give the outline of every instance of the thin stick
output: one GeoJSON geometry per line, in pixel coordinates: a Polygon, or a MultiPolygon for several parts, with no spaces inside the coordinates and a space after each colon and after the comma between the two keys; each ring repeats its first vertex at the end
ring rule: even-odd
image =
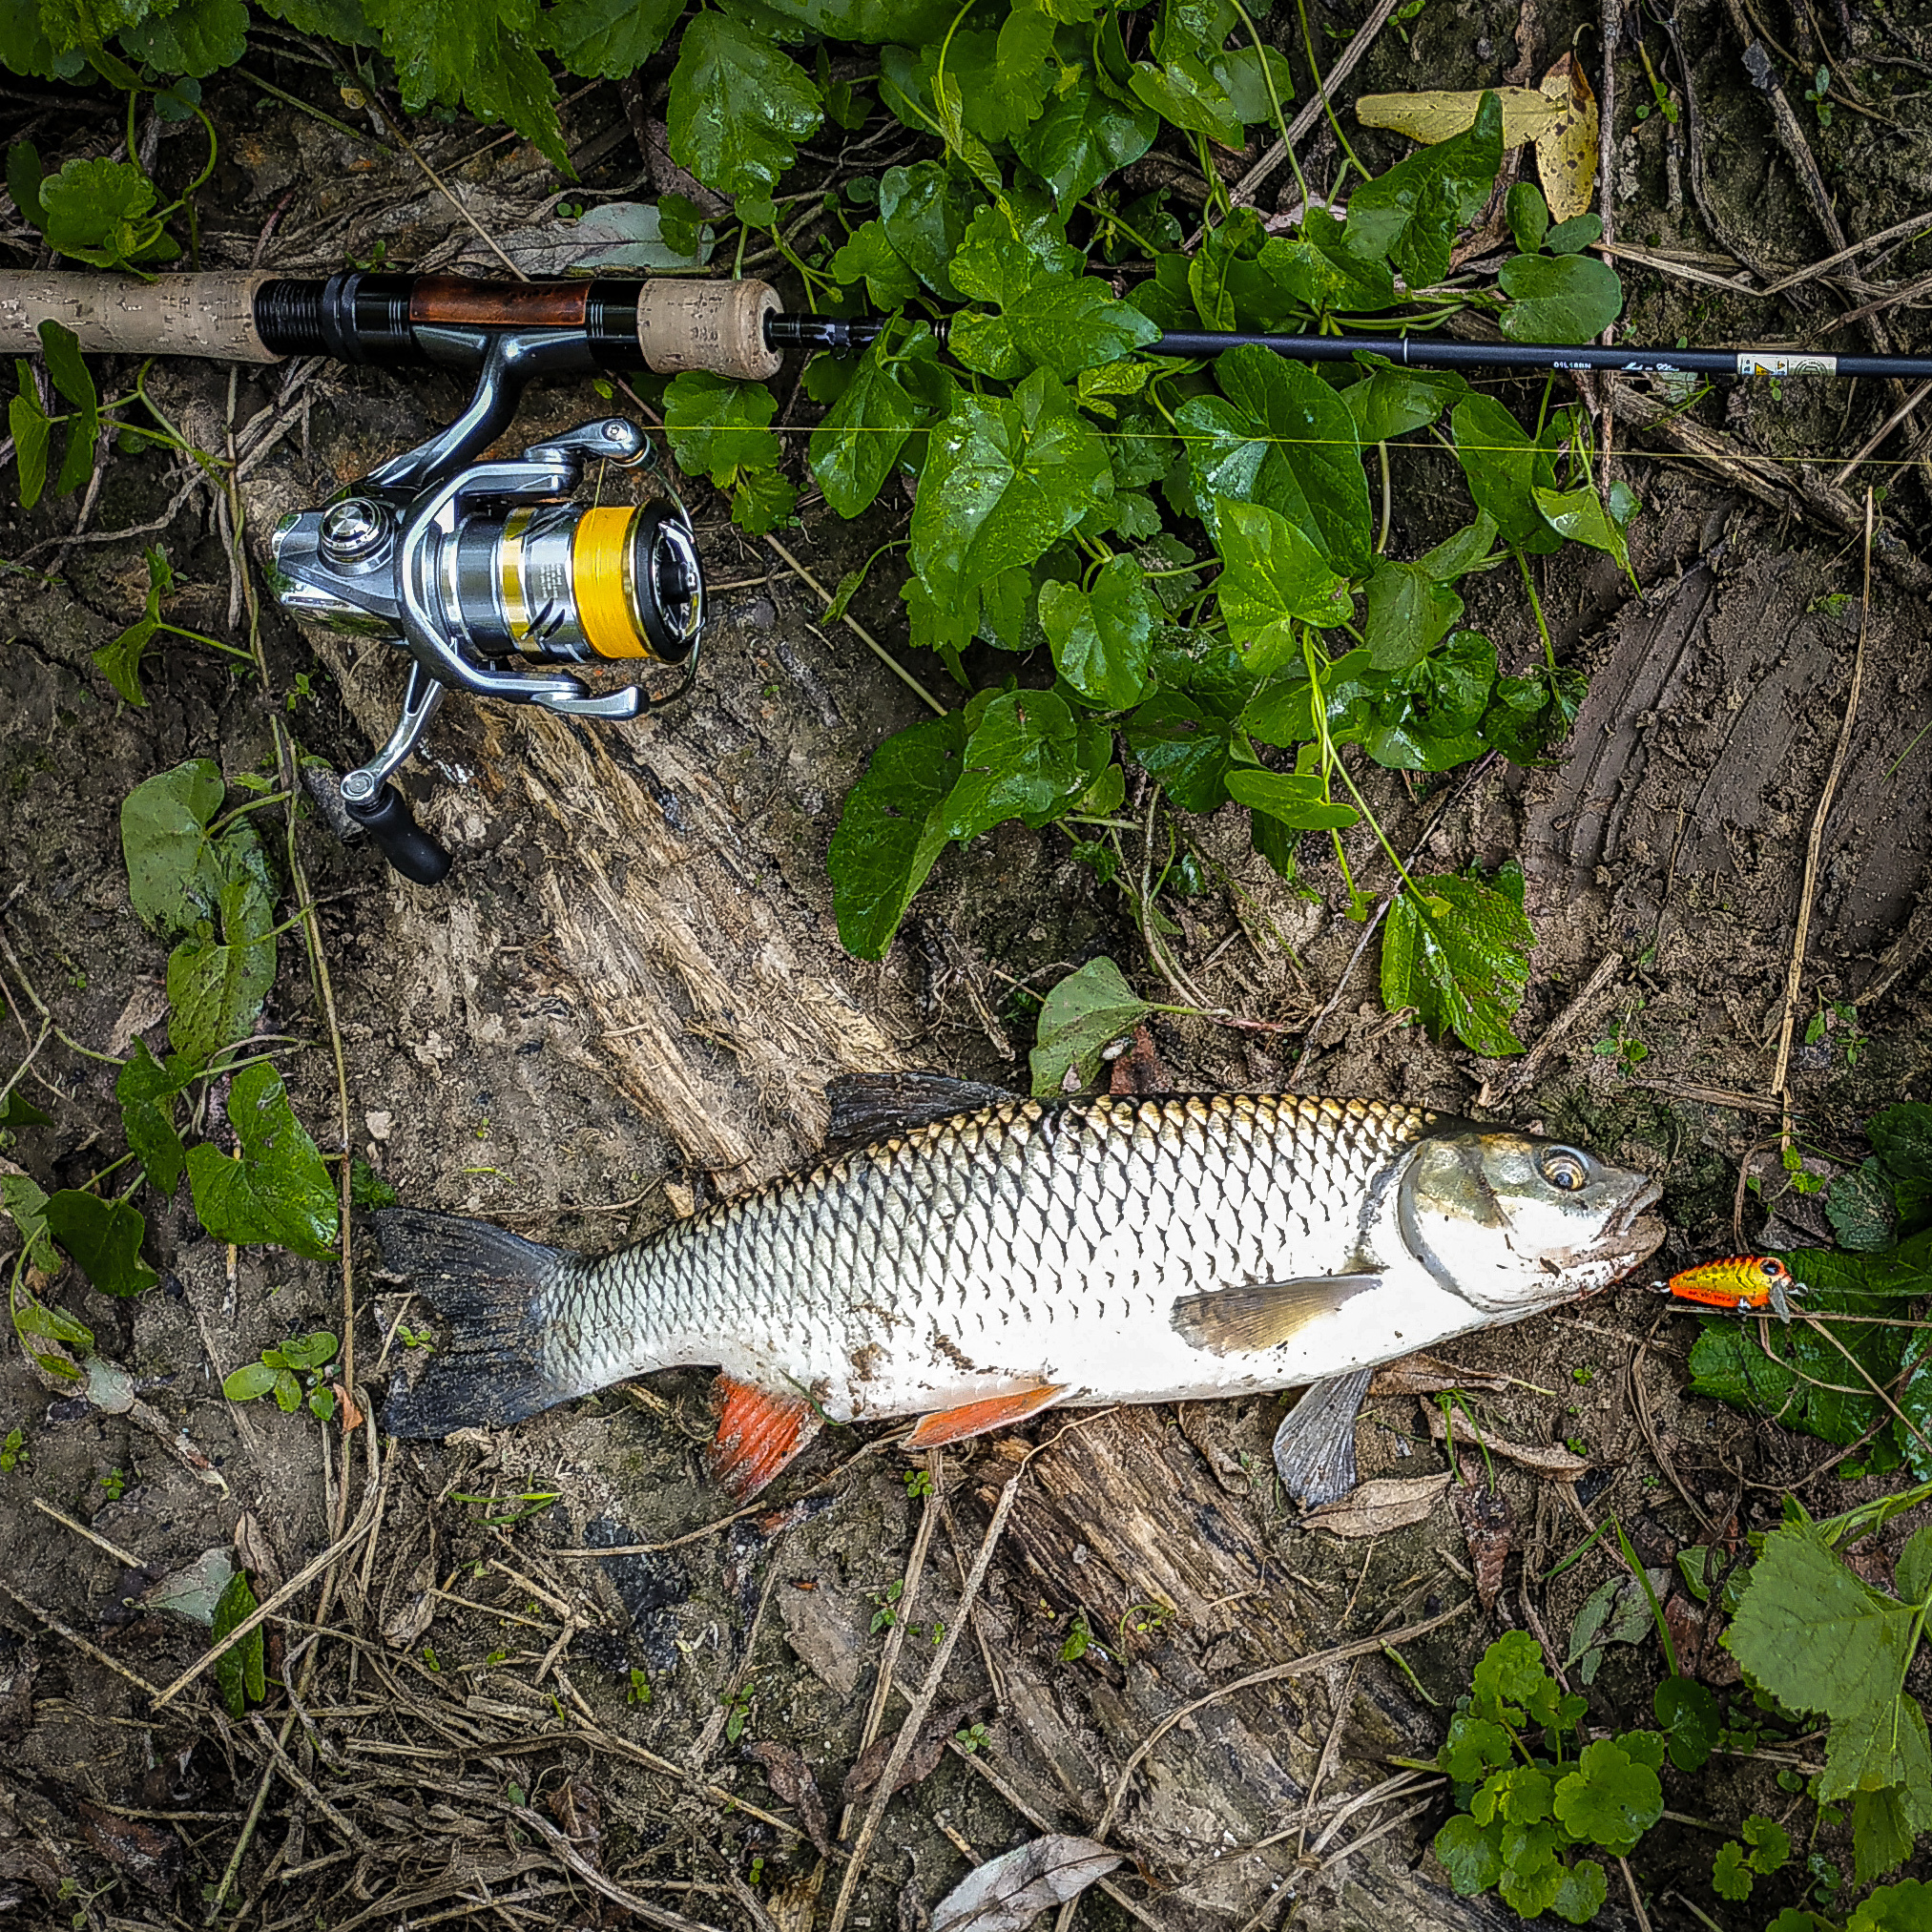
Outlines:
{"type": "Polygon", "coordinates": [[[1413,1640],[1466,1614],[1475,1606],[1472,1599],[1446,1612],[1396,1631],[1374,1635],[1258,1671],[1216,1689],[1176,1709],[1156,1725],[1124,1766],[1102,1818],[1090,1836],[1104,1842],[1133,1776],[1167,1733],[1199,1710],[1248,1688],[1299,1674],[1413,1640]]]}
{"type": "Polygon", "coordinates": [[[143,1560],[107,1539],[36,1496],[31,1499],[32,1507],[95,1546],[129,1568],[139,1571],[146,1568],[143,1560]]]}
{"type": "MultiPolygon", "coordinates": [[[[924,1505],[903,1579],[896,1614],[889,1630],[856,1755],[862,1755],[879,1735],[894,1686],[896,1668],[908,1620],[923,1576],[923,1570],[943,1506],[942,1482],[944,1465],[944,1449],[929,1450],[924,1466],[929,1484],[924,1501],[924,1505]]],[[[848,1836],[857,1805],[847,1805],[842,1813],[837,1836],[842,1839],[848,1836]]]]}
{"type": "Polygon", "coordinates": [[[50,1612],[18,1594],[5,1581],[0,1581],[0,1590],[21,1609],[37,1618],[79,1650],[158,1701],[159,1694],[150,1682],[99,1649],[50,1612]]]}
{"type": "Polygon", "coordinates": [[[1922,383],[1906,397],[1830,479],[1834,487],[1842,488],[1858,467],[1870,457],[1899,425],[1913,413],[1917,406],[1932,393],[1932,382],[1922,383]]]}
{"type": "MultiPolygon", "coordinates": [[[[1286,159],[1291,146],[1300,140],[1322,115],[1334,92],[1354,71],[1394,11],[1398,0],[1379,0],[1343,50],[1324,80],[1318,74],[1316,93],[1288,126],[1286,141],[1278,138],[1237,183],[1230,195],[1233,206],[1251,202],[1254,190],[1286,159]]],[[[1190,251],[1198,243],[1202,231],[1198,230],[1186,245],[1190,251]]]]}
{"type": "Polygon", "coordinates": [[[1617,1861],[1622,1873],[1631,1903],[1642,1932],[1652,1932],[1652,1922],[1642,1901],[1635,1880],[1626,1858],[1619,1856],[1617,1861]]]}
{"type": "Polygon", "coordinates": [[[1831,256],[1770,283],[1757,292],[1764,297],[1770,297],[1825,273],[1834,267],[1865,252],[1914,231],[1932,227],[1932,211],[1915,216],[1856,242],[1843,246],[1831,256]]]}
{"type": "Polygon", "coordinates": [[[967,1624],[997,1545],[1012,1508],[1028,1463],[1049,1444],[1034,1447],[1004,1486],[943,1643],[929,1668],[924,1685],[902,1726],[879,1779],[852,1852],[829,1922],[828,1932],[841,1932],[863,1865],[900,1772],[934,1701],[961,1632],[967,1624]]]}
{"type": "MultiPolygon", "coordinates": [[[[940,702],[848,613],[842,614],[841,621],[912,691],[937,715],[945,716],[948,708],[940,702]]],[[[809,571],[774,536],[767,534],[764,539],[770,549],[829,606],[835,599],[809,571]]]]}
{"type": "Polygon", "coordinates": [[[260,1712],[249,1713],[253,1727],[271,1756],[275,1767],[291,1786],[313,1804],[325,1819],[352,1845],[363,1850],[372,1849],[372,1842],[361,1827],[343,1814],[292,1761],[260,1712]]]}
{"type": "Polygon", "coordinates": [[[399,144],[511,275],[521,281],[530,280],[429,165],[405,133],[377,92],[371,90],[368,96],[391,130],[399,144]]]}
{"type": "Polygon", "coordinates": [[[665,1928],[665,1932],[716,1932],[714,1928],[646,1901],[619,1887],[580,1853],[562,1830],[529,1805],[510,1807],[510,1817],[544,1839],[560,1861],[591,1888],[648,1922],[665,1928]]]}
{"type": "Polygon", "coordinates": [[[1783,1103],[1783,1146],[1790,1147],[1792,1136],[1792,1110],[1787,1082],[1790,1055],[1811,918],[1826,822],[1846,759],[1859,698],[1870,608],[1874,496],[1869,487],[1865,495],[1863,599],[1853,674],[1835,754],[1809,836],[1802,893],[1787,978],[1778,1049],[1772,1090],[1783,1103]]]}

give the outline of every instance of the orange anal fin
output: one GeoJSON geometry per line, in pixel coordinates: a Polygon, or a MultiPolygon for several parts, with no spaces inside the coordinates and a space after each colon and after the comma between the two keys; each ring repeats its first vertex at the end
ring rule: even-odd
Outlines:
{"type": "Polygon", "coordinates": [[[909,1448],[922,1449],[958,1443],[1022,1421],[1047,1408],[1065,1393],[1065,1385],[1049,1383],[980,1400],[923,1417],[904,1445],[909,1448]]]}
{"type": "Polygon", "coordinates": [[[713,1473],[733,1496],[745,1500],[762,1490],[808,1444],[818,1432],[820,1419],[804,1396],[776,1393],[719,1375],[715,1387],[719,1421],[710,1458],[713,1473]]]}

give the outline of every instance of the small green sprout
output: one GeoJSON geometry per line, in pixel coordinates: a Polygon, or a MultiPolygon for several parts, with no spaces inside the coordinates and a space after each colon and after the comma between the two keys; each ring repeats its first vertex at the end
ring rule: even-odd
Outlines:
{"type": "Polygon", "coordinates": [[[126,1485],[126,1478],[121,1468],[115,1467],[101,1475],[98,1480],[110,1502],[117,1502],[122,1498],[126,1485]]]}
{"type": "Polygon", "coordinates": [[[632,1667],[629,1672],[629,1687],[626,1693],[626,1703],[648,1707],[653,1701],[653,1692],[647,1672],[641,1668],[632,1667]]]}
{"type": "Polygon", "coordinates": [[[31,1455],[23,1427],[15,1426],[10,1430],[0,1445],[0,1473],[11,1473],[17,1468],[25,1468],[31,1465],[31,1455]]]}
{"type": "Polygon", "coordinates": [[[283,1413],[293,1413],[305,1404],[314,1416],[324,1423],[334,1420],[337,1407],[336,1396],[327,1385],[338,1372],[338,1339],[332,1331],[322,1330],[292,1337],[278,1347],[263,1350],[259,1362],[243,1364],[223,1381],[223,1395],[237,1402],[272,1395],[283,1413]]]}
{"type": "Polygon", "coordinates": [[[1059,1650],[1058,1655],[1061,1662],[1074,1662],[1084,1656],[1092,1641],[1091,1631],[1084,1612],[1076,1612],[1069,1634],[1059,1650]]]}

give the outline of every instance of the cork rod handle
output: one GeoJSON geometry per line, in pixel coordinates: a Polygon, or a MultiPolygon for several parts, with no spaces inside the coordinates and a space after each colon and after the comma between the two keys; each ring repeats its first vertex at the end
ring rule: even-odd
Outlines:
{"type": "Polygon", "coordinates": [[[255,323],[254,297],[268,274],[168,274],[150,282],[81,272],[0,271],[0,353],[29,354],[39,350],[38,324],[49,318],[74,332],[83,350],[138,355],[173,355],[262,363],[279,360],[262,343],[255,323]]]}

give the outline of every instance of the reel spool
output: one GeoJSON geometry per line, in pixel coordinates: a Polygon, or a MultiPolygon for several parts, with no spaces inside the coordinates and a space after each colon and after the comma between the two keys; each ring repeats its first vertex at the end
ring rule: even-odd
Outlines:
{"type": "Polygon", "coordinates": [[[449,870],[449,855],[417,825],[390,778],[417,748],[447,688],[581,717],[627,720],[684,694],[695,676],[705,616],[703,571],[687,513],[675,498],[629,509],[571,502],[592,460],[636,468],[654,454],[641,431],[625,418],[601,418],[524,450],[517,461],[468,463],[513,415],[516,394],[530,375],[578,363],[583,337],[567,330],[527,330],[474,338],[480,374],[475,397],[457,423],[343,491],[324,507],[288,514],[273,534],[273,589],[291,613],[347,634],[390,639],[413,658],[401,718],[383,751],[342,779],[343,805],[403,875],[419,883],[437,883],[449,870]],[[678,666],[683,675],[654,700],[635,683],[595,696],[580,678],[543,667],[602,663],[678,666]]]}

